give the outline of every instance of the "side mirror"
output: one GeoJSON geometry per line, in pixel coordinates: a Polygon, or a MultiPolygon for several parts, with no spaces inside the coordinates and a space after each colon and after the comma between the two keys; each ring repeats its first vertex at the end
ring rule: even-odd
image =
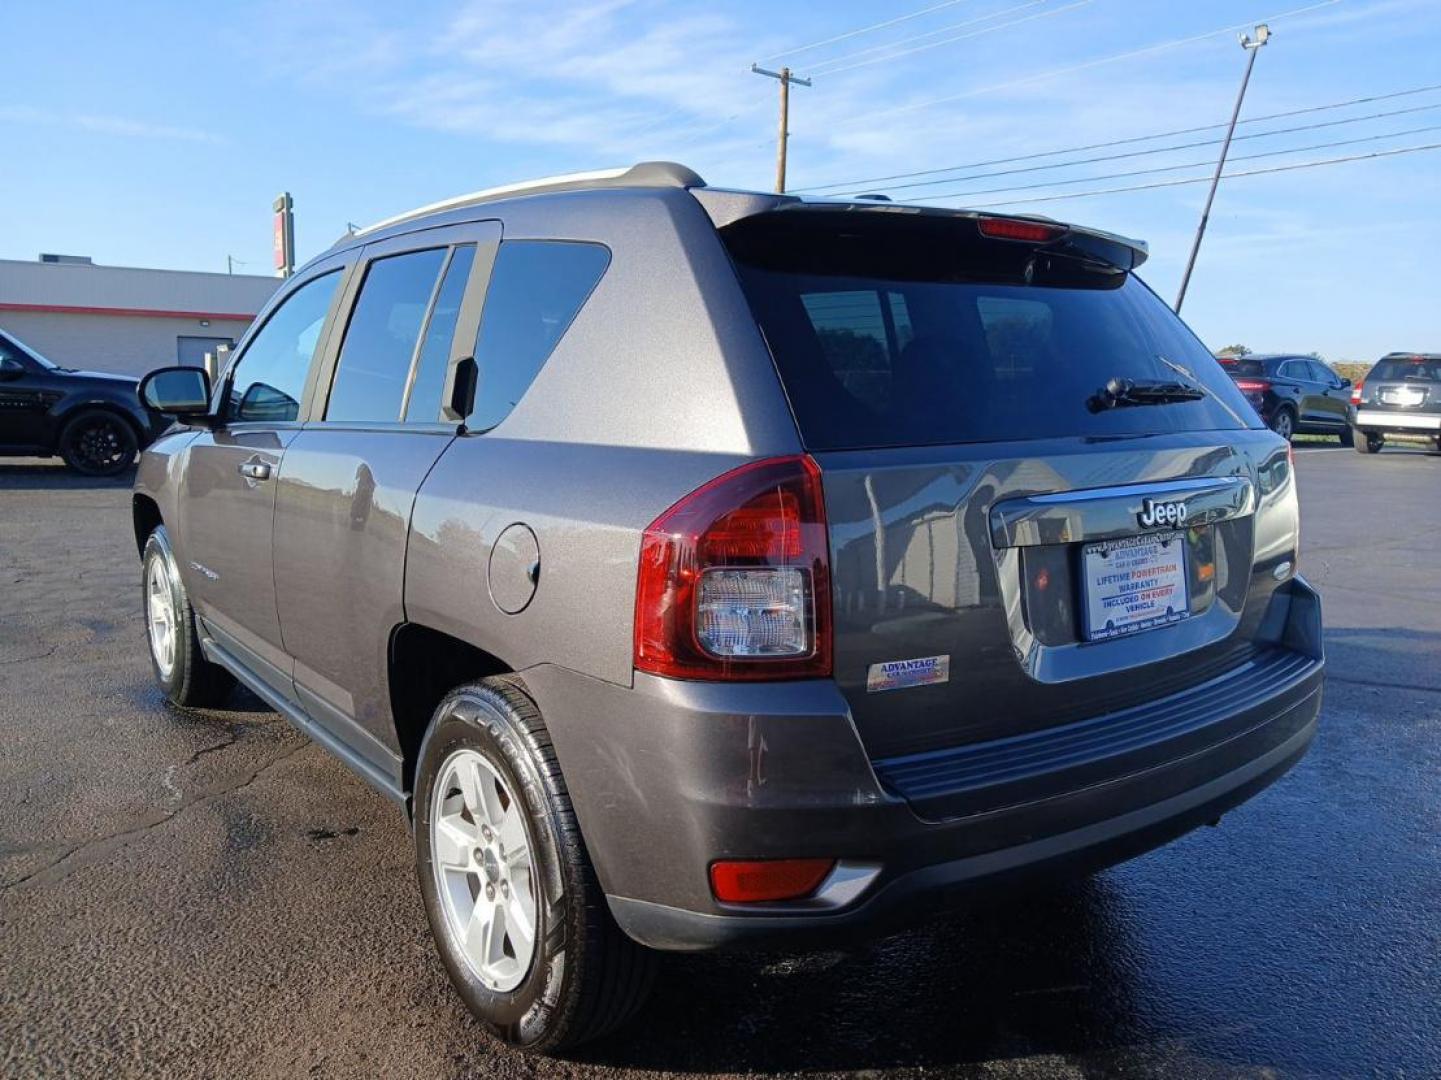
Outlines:
{"type": "Polygon", "coordinates": [[[1340,378],[1339,387],[1343,389],[1348,389],[1353,386],[1353,382],[1349,378],[1343,377],[1340,378]]]}
{"type": "Polygon", "coordinates": [[[13,381],[23,376],[26,372],[26,368],[21,362],[10,356],[2,356],[0,360],[0,381],[13,381]]]}
{"type": "Polygon", "coordinates": [[[147,374],[140,382],[137,391],[141,403],[151,409],[185,422],[194,422],[209,415],[211,391],[209,376],[201,367],[178,366],[158,369],[147,374]]]}

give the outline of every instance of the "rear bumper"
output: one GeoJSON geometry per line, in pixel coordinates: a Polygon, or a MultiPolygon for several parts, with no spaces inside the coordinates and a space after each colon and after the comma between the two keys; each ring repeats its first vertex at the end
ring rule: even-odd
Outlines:
{"type": "Polygon", "coordinates": [[[1390,433],[1423,436],[1441,436],[1441,412],[1409,412],[1363,407],[1352,411],[1352,426],[1366,433],[1383,434],[1390,433]]]}
{"type": "Polygon", "coordinates": [[[615,918],[632,938],[659,949],[785,946],[872,934],[927,912],[956,905],[971,893],[1044,876],[1081,872],[1133,857],[1214,819],[1274,781],[1303,755],[1315,732],[1322,682],[1319,599],[1299,578],[1276,593],[1270,625],[1276,678],[1243,686],[1244,670],[1225,694],[1212,679],[1203,705],[1186,712],[1201,687],[1157,702],[1149,725],[1133,712],[1053,729],[1018,759],[1000,741],[972,750],[964,768],[909,794],[890,763],[869,761],[838,689],[828,680],[766,685],[681,683],[639,676],[630,690],[546,666],[525,675],[549,725],[585,837],[615,918]],[[843,867],[816,899],[759,907],[719,905],[709,893],[707,870],[713,859],[805,856],[838,857],[843,867]],[[1017,784],[1017,766],[1024,759],[1030,771],[1017,784]]]}

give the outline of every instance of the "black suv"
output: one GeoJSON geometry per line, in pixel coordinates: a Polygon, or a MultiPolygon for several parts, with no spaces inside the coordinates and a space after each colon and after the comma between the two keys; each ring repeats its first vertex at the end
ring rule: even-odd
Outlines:
{"type": "Polygon", "coordinates": [[[114,475],[133,465],[137,452],[154,440],[169,424],[160,415],[142,407],[136,396],[137,379],[125,376],[59,367],[6,332],[0,332],[0,456],[50,456],[59,453],[71,468],[88,475],[114,475]]]}
{"type": "Polygon", "coordinates": [[[1360,452],[1378,453],[1388,436],[1431,438],[1441,450],[1441,353],[1422,354],[1392,353],[1380,359],[1356,387],[1351,398],[1351,421],[1357,436],[1354,444],[1360,452]]]}
{"type": "Polygon", "coordinates": [[[1352,435],[1348,422],[1348,404],[1351,396],[1350,381],[1339,376],[1320,360],[1305,356],[1279,354],[1220,360],[1222,365],[1269,428],[1289,440],[1296,434],[1338,435],[1343,445],[1351,445],[1352,435]]]}

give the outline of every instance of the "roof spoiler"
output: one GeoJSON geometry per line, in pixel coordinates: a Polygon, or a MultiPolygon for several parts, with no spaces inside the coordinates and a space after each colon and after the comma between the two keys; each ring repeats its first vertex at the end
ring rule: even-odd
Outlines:
{"type": "Polygon", "coordinates": [[[1040,215],[1014,215],[904,203],[882,202],[865,196],[852,199],[815,198],[711,188],[704,188],[692,192],[719,230],[739,221],[772,212],[897,214],[902,215],[1044,223],[1065,230],[1056,242],[1063,242],[1120,269],[1134,270],[1150,256],[1147,242],[1091,228],[1057,221],[1040,215]]]}

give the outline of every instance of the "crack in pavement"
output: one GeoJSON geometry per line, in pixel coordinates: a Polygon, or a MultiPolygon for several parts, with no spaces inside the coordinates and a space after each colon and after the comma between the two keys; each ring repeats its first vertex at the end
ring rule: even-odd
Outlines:
{"type": "Polygon", "coordinates": [[[1441,687],[1416,684],[1410,684],[1366,679],[1328,674],[1325,680],[1332,682],[1386,690],[1395,690],[1426,693],[1441,693],[1441,687]]]}
{"type": "Polygon", "coordinates": [[[46,658],[54,654],[59,645],[55,645],[40,653],[8,659],[0,660],[0,665],[6,665],[46,658]]]}
{"type": "Polygon", "coordinates": [[[69,846],[57,857],[42,867],[11,882],[0,885],[0,893],[5,893],[32,882],[38,885],[51,884],[63,880],[72,871],[125,848],[135,839],[178,816],[191,808],[244,789],[270,770],[313,744],[308,740],[303,740],[298,745],[268,761],[238,783],[201,790],[172,809],[143,817],[125,828],[105,835],[91,838],[69,846]],[[61,867],[77,856],[82,857],[72,865],[61,867]]]}

